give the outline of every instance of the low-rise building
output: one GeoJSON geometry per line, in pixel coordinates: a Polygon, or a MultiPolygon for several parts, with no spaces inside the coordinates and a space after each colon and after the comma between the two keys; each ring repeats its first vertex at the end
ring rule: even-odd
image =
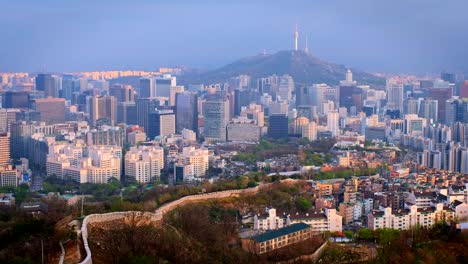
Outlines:
{"type": "Polygon", "coordinates": [[[430,227],[438,221],[444,221],[448,222],[453,220],[455,216],[454,210],[446,207],[441,203],[439,203],[434,206],[419,208],[415,205],[413,205],[409,208],[401,209],[392,213],[392,209],[388,207],[383,210],[374,211],[368,214],[368,227],[373,230],[384,228],[388,228],[402,230],[410,228],[417,225],[423,227],[430,227]]]}
{"type": "Polygon", "coordinates": [[[231,123],[228,123],[226,128],[227,132],[227,140],[230,141],[259,141],[261,134],[260,127],[256,124],[255,120],[248,119],[243,117],[232,119],[231,123]]]}
{"type": "Polygon", "coordinates": [[[267,208],[266,213],[261,215],[259,214],[254,215],[254,230],[274,230],[298,223],[305,223],[311,226],[311,229],[315,232],[323,232],[328,231],[333,232],[337,231],[342,232],[342,216],[338,215],[335,209],[325,209],[323,213],[321,212],[295,213],[291,214],[287,213],[277,213],[275,208],[267,208]]]}
{"type": "Polygon", "coordinates": [[[296,243],[301,242],[312,237],[313,232],[311,227],[309,225],[302,223],[297,223],[278,229],[266,232],[265,233],[248,238],[242,239],[242,248],[247,251],[256,254],[264,254],[271,251],[296,243]]]}

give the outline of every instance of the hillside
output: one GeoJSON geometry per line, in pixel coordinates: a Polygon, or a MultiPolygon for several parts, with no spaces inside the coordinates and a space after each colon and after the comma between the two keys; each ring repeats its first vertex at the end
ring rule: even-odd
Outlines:
{"type": "MultiPolygon", "coordinates": [[[[320,59],[310,54],[303,51],[281,51],[274,54],[258,55],[244,58],[222,67],[218,69],[202,73],[198,72],[194,73],[187,73],[179,79],[182,84],[193,84],[221,82],[225,80],[242,74],[246,74],[255,78],[264,77],[275,74],[277,75],[288,74],[292,76],[296,83],[304,83],[308,84],[317,83],[326,83],[332,85],[338,85],[339,81],[344,79],[347,68],[343,65],[334,64],[320,59]]],[[[354,75],[354,79],[360,84],[366,84],[380,86],[385,84],[385,80],[372,74],[352,69],[354,75]]]]}

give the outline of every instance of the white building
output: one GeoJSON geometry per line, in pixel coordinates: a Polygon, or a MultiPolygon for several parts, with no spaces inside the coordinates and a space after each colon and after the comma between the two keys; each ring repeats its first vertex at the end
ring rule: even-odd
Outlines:
{"type": "Polygon", "coordinates": [[[84,146],[79,144],[72,145],[52,146],[50,152],[47,156],[46,167],[46,172],[49,177],[53,175],[61,179],[69,179],[80,183],[84,183],[88,182],[93,183],[107,183],[111,177],[120,180],[121,170],[121,163],[122,149],[117,146],[89,146],[87,149],[87,155],[84,157],[84,146]]]}
{"type": "Polygon", "coordinates": [[[293,79],[290,75],[286,75],[286,74],[282,76],[279,79],[278,89],[276,95],[280,97],[281,99],[286,100],[290,100],[292,97],[292,93],[294,90],[294,81],[293,79]]]}
{"type": "Polygon", "coordinates": [[[196,180],[205,176],[207,171],[209,167],[209,151],[206,149],[197,149],[194,147],[184,147],[182,153],[177,157],[178,162],[177,163],[185,166],[187,169],[184,173],[183,178],[187,181],[196,180]],[[193,166],[193,170],[189,165],[187,168],[187,164],[193,166]]]}
{"type": "Polygon", "coordinates": [[[285,222],[285,218],[284,216],[280,217],[276,215],[276,209],[272,208],[266,208],[266,214],[262,215],[255,215],[254,218],[254,230],[275,230],[284,227],[286,223],[285,222]]]}
{"type": "Polygon", "coordinates": [[[310,122],[302,127],[302,137],[304,137],[311,141],[317,140],[317,134],[318,136],[317,129],[317,124],[314,122],[310,122]]]}
{"type": "Polygon", "coordinates": [[[342,232],[342,217],[338,215],[335,209],[325,209],[324,213],[301,213],[291,214],[281,213],[277,214],[276,209],[272,208],[266,208],[266,214],[254,216],[254,230],[273,230],[277,229],[294,224],[299,223],[304,223],[310,225],[315,232],[323,232],[327,231],[334,232],[342,232]]]}
{"type": "Polygon", "coordinates": [[[241,117],[237,118],[233,118],[228,124],[226,129],[227,131],[227,140],[236,142],[237,141],[255,141],[253,142],[259,141],[261,134],[260,128],[253,119],[248,119],[245,117],[241,117]]]}
{"type": "Polygon", "coordinates": [[[412,205],[409,209],[401,209],[394,213],[390,207],[386,208],[382,211],[374,211],[368,214],[368,227],[373,230],[377,229],[388,228],[401,230],[408,229],[414,226],[429,227],[433,225],[438,221],[445,219],[447,222],[454,219],[455,213],[452,209],[446,208],[445,209],[443,203],[439,203],[434,206],[422,208],[418,208],[416,205],[412,205]]]}
{"type": "Polygon", "coordinates": [[[128,133],[127,138],[127,142],[130,146],[134,146],[137,145],[138,142],[142,142],[146,141],[147,137],[146,133],[144,132],[139,131],[136,131],[128,133]]]}
{"type": "Polygon", "coordinates": [[[403,111],[403,84],[401,84],[395,83],[391,81],[387,81],[386,87],[387,91],[387,108],[403,111]]]}
{"type": "Polygon", "coordinates": [[[160,178],[161,171],[164,167],[164,151],[162,148],[154,146],[141,146],[139,147],[133,147],[126,153],[125,158],[125,174],[126,176],[135,178],[137,182],[142,183],[147,183],[151,182],[160,178]]]}
{"type": "Polygon", "coordinates": [[[339,135],[339,113],[336,111],[329,111],[327,115],[327,130],[331,132],[333,137],[335,137],[339,135]]]}
{"type": "Polygon", "coordinates": [[[196,133],[193,131],[185,128],[181,131],[182,137],[183,139],[191,141],[196,141],[196,133]]]}

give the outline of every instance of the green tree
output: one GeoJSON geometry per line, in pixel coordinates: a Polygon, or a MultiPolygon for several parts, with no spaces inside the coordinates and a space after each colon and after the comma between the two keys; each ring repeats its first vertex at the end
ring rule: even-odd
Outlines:
{"type": "Polygon", "coordinates": [[[298,197],[296,200],[296,205],[297,209],[301,211],[302,212],[307,212],[311,209],[312,205],[310,201],[307,199],[303,197],[298,197]]]}
{"type": "Polygon", "coordinates": [[[344,231],[344,233],[346,237],[346,238],[351,239],[353,238],[354,234],[352,231],[348,230],[344,231]]]}
{"type": "Polygon", "coordinates": [[[373,237],[372,232],[370,229],[366,228],[362,228],[361,230],[360,228],[358,235],[360,240],[368,241],[372,240],[373,237]]]}

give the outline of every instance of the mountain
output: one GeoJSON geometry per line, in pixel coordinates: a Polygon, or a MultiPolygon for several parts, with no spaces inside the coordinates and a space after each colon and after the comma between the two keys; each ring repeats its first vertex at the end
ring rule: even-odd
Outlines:
{"type": "MultiPolygon", "coordinates": [[[[296,83],[303,83],[307,84],[320,83],[325,83],[331,85],[336,85],[345,78],[345,74],[348,68],[343,65],[333,64],[320,59],[304,51],[280,51],[274,54],[258,55],[244,58],[215,70],[204,72],[187,72],[180,78],[180,82],[186,84],[217,83],[242,74],[250,75],[255,78],[269,76],[274,74],[278,75],[287,74],[291,75],[296,83]]],[[[366,84],[380,86],[385,85],[385,80],[372,74],[352,69],[355,80],[360,84],[366,84]]]]}

